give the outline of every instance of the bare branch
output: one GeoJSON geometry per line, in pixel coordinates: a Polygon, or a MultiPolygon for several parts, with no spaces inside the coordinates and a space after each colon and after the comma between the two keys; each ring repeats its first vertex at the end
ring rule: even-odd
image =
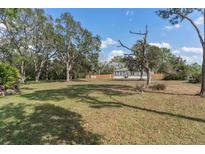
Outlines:
{"type": "Polygon", "coordinates": [[[132,34],[141,35],[145,35],[145,33],[138,32],[134,32],[130,30],[129,33],[132,34]]]}
{"type": "Polygon", "coordinates": [[[136,51],[132,49],[123,44],[119,39],[118,41],[120,44],[119,48],[120,47],[122,47],[134,52],[136,51]]]}

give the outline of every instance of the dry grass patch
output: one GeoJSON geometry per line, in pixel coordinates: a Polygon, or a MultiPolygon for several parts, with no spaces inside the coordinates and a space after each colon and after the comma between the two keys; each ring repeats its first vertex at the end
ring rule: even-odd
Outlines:
{"type": "Polygon", "coordinates": [[[134,91],[136,83],[142,84],[146,81],[126,81],[104,80],[89,80],[88,82],[84,81],[81,82],[75,81],[67,83],[65,82],[57,82],[30,84],[23,86],[21,95],[0,98],[0,134],[5,134],[0,136],[0,144],[205,144],[205,99],[195,95],[199,90],[199,85],[186,83],[181,81],[156,81],[167,86],[166,90],[161,91],[149,90],[142,94],[132,93],[126,91],[134,91]]]}

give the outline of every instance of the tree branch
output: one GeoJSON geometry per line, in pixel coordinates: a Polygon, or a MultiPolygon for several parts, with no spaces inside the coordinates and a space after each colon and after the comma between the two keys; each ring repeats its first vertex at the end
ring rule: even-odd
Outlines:
{"type": "Polygon", "coordinates": [[[120,47],[122,47],[134,52],[136,51],[132,49],[123,44],[119,39],[118,41],[120,44],[119,48],[120,47]]]}
{"type": "Polygon", "coordinates": [[[129,33],[132,34],[141,35],[145,35],[145,33],[135,32],[134,32],[130,30],[129,33]]]}
{"type": "Polygon", "coordinates": [[[196,25],[192,19],[185,15],[181,13],[175,13],[178,15],[183,18],[187,19],[193,26],[195,29],[197,33],[199,38],[203,48],[204,47],[205,47],[202,35],[199,29],[196,25]]]}

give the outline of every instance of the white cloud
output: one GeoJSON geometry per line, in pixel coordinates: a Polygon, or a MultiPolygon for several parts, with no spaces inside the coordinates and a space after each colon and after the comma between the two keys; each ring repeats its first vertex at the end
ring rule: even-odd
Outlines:
{"type": "Polygon", "coordinates": [[[119,44],[117,42],[110,38],[106,38],[106,40],[102,40],[101,43],[101,48],[106,48],[110,45],[114,45],[119,44]]]}
{"type": "Polygon", "coordinates": [[[203,24],[204,20],[205,19],[201,16],[202,17],[198,17],[194,22],[196,25],[200,25],[203,24]]]}
{"type": "Polygon", "coordinates": [[[112,50],[110,54],[109,55],[107,60],[109,61],[113,59],[114,57],[119,56],[124,56],[124,51],[120,50],[112,50]]]}
{"type": "Polygon", "coordinates": [[[182,59],[186,60],[188,64],[191,64],[196,63],[201,64],[202,62],[202,56],[189,56],[185,55],[187,56],[184,55],[180,57],[182,57],[182,59]]]}
{"type": "Polygon", "coordinates": [[[181,51],[179,50],[173,50],[172,53],[177,55],[181,53],[181,51]]]}
{"type": "Polygon", "coordinates": [[[188,64],[196,63],[201,64],[202,62],[202,52],[203,52],[202,48],[189,47],[183,46],[185,47],[182,47],[178,49],[171,51],[176,55],[182,57],[183,59],[187,61],[188,64]]]}
{"type": "Polygon", "coordinates": [[[171,47],[171,45],[170,44],[165,42],[159,43],[154,43],[152,42],[148,44],[155,46],[156,46],[160,48],[166,48],[170,49],[171,47]]]}
{"type": "Polygon", "coordinates": [[[176,25],[168,26],[163,27],[168,30],[170,30],[176,28],[177,29],[181,27],[181,25],[179,24],[174,24],[176,25]]]}
{"type": "Polygon", "coordinates": [[[185,46],[180,49],[184,52],[190,53],[201,54],[202,54],[203,51],[202,48],[188,47],[185,46]]]}

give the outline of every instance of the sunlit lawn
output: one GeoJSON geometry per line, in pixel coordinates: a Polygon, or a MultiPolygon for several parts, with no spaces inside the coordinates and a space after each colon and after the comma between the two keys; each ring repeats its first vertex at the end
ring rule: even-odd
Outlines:
{"type": "Polygon", "coordinates": [[[205,144],[205,99],[195,95],[199,90],[199,85],[195,84],[190,84],[183,81],[156,81],[165,83],[168,88],[164,91],[149,91],[142,94],[138,94],[133,91],[133,88],[138,81],[89,80],[91,81],[80,80],[68,83],[64,82],[52,82],[32,83],[22,86],[21,94],[13,96],[0,97],[0,144],[205,144]],[[119,89],[125,89],[120,92],[119,89]]]}

